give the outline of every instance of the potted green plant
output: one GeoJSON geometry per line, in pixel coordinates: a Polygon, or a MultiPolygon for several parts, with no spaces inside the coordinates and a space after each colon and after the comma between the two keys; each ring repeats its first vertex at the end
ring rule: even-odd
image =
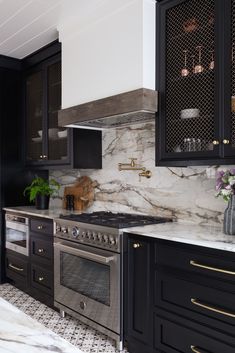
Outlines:
{"type": "Polygon", "coordinates": [[[31,203],[35,201],[36,208],[39,209],[48,209],[49,205],[50,196],[53,196],[57,194],[60,188],[60,184],[54,179],[47,180],[40,177],[36,177],[29,186],[26,187],[24,191],[24,195],[29,195],[29,199],[31,203]]]}

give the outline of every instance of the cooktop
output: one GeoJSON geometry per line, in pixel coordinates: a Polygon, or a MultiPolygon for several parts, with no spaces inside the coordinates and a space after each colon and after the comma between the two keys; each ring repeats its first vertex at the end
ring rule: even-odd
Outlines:
{"type": "Polygon", "coordinates": [[[120,213],[116,213],[101,211],[97,212],[89,213],[74,214],[66,215],[60,215],[60,218],[73,221],[78,222],[97,225],[102,225],[108,227],[119,229],[131,227],[148,225],[173,221],[171,219],[167,218],[155,217],[142,215],[138,214],[120,213]]]}

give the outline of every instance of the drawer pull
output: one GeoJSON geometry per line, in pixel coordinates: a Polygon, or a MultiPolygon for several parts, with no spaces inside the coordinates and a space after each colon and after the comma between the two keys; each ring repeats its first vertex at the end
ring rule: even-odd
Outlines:
{"type": "Polygon", "coordinates": [[[216,272],[225,273],[225,274],[234,275],[235,277],[235,272],[233,271],[226,270],[219,268],[212,267],[198,263],[192,260],[190,260],[190,265],[201,268],[216,272]]]}
{"type": "Polygon", "coordinates": [[[38,277],[38,281],[40,282],[44,281],[44,277],[38,277]]]}
{"type": "Polygon", "coordinates": [[[38,253],[43,254],[45,251],[45,249],[41,248],[39,248],[38,251],[38,253]]]}
{"type": "Polygon", "coordinates": [[[191,347],[190,347],[192,351],[192,352],[197,353],[201,353],[197,348],[196,346],[191,345],[191,347]]]}
{"type": "Polygon", "coordinates": [[[42,230],[43,229],[43,225],[38,225],[37,228],[38,230],[42,230]]]}
{"type": "Polygon", "coordinates": [[[217,313],[222,314],[222,315],[230,317],[235,318],[235,313],[231,313],[217,308],[212,306],[209,306],[205,304],[199,302],[197,299],[191,298],[192,305],[193,304],[197,306],[201,307],[207,310],[217,313]]]}
{"type": "Polygon", "coordinates": [[[141,247],[141,244],[139,243],[134,243],[133,246],[134,249],[137,249],[141,247]]]}
{"type": "Polygon", "coordinates": [[[9,266],[8,264],[9,268],[11,268],[15,270],[20,272],[24,271],[24,269],[16,266],[10,263],[9,262],[9,266]]]}

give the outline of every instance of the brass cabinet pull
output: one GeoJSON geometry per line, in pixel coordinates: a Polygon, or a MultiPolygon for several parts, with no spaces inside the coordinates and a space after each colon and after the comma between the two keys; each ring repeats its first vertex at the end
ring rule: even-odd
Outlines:
{"type": "Polygon", "coordinates": [[[201,268],[216,272],[232,275],[234,275],[235,277],[235,273],[234,271],[224,270],[226,269],[217,268],[205,265],[198,263],[193,260],[190,260],[190,265],[201,268]]]}
{"type": "Polygon", "coordinates": [[[41,248],[39,248],[38,251],[38,253],[44,253],[45,251],[45,249],[41,248]]]}
{"type": "Polygon", "coordinates": [[[38,277],[38,281],[41,282],[44,280],[44,277],[38,277]]]}
{"type": "Polygon", "coordinates": [[[43,226],[42,225],[38,225],[37,228],[38,230],[42,230],[43,228],[43,226]]]}
{"type": "Polygon", "coordinates": [[[192,351],[192,352],[197,353],[201,353],[197,348],[196,346],[191,345],[190,347],[192,351]]]}
{"type": "Polygon", "coordinates": [[[228,139],[224,139],[223,142],[223,144],[227,145],[231,143],[230,142],[228,139]]]}
{"type": "Polygon", "coordinates": [[[214,146],[215,144],[215,146],[220,144],[219,140],[213,140],[212,142],[214,146]]]}
{"type": "Polygon", "coordinates": [[[134,249],[140,248],[141,246],[141,244],[139,243],[134,243],[133,246],[134,249]]]}
{"type": "Polygon", "coordinates": [[[9,268],[11,268],[15,270],[20,272],[24,271],[24,269],[13,265],[14,264],[9,263],[8,267],[9,265],[9,268]]]}
{"type": "Polygon", "coordinates": [[[230,317],[235,318],[235,313],[231,313],[217,308],[215,307],[204,304],[198,301],[197,299],[191,298],[191,303],[195,305],[203,308],[210,311],[221,314],[225,316],[226,316],[230,317]]]}

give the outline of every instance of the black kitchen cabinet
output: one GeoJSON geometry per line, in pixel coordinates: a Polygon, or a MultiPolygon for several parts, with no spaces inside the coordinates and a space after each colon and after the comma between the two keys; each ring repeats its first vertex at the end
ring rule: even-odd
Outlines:
{"type": "Polygon", "coordinates": [[[30,273],[29,280],[30,286],[29,293],[35,298],[48,305],[49,306],[53,307],[54,303],[54,265],[53,242],[53,222],[51,219],[37,218],[30,218],[30,225],[29,240],[30,238],[29,265],[30,273]]]}
{"type": "Polygon", "coordinates": [[[128,286],[128,291],[126,307],[126,316],[127,328],[126,328],[128,339],[128,347],[130,352],[139,353],[145,352],[146,353],[151,352],[149,345],[152,339],[151,326],[152,326],[151,303],[151,274],[150,276],[151,264],[150,262],[151,258],[150,254],[151,252],[151,242],[140,237],[130,236],[128,239],[127,251],[128,255],[128,260],[127,264],[128,270],[128,279],[126,283],[128,286]]]}
{"type": "Polygon", "coordinates": [[[235,313],[234,297],[235,293],[234,273],[235,269],[235,254],[218,250],[168,241],[148,238],[131,234],[125,236],[128,237],[125,255],[126,259],[124,263],[126,267],[125,274],[125,309],[124,320],[127,324],[125,331],[125,339],[130,353],[144,353],[148,352],[169,353],[179,352],[186,353],[193,352],[218,353],[222,352],[231,353],[235,352],[235,325],[234,321],[235,313]]]}
{"type": "Polygon", "coordinates": [[[102,168],[102,150],[101,141],[102,137],[100,131],[94,131],[79,129],[63,128],[58,126],[58,112],[61,108],[61,51],[60,44],[56,42],[25,59],[23,63],[24,71],[24,108],[25,124],[26,128],[25,137],[26,144],[25,149],[25,165],[48,169],[65,167],[76,168],[102,168]]]}
{"type": "Polygon", "coordinates": [[[29,220],[29,257],[5,248],[6,257],[5,255],[5,269],[7,281],[36,299],[49,306],[54,307],[54,264],[53,241],[53,221],[50,219],[46,219],[39,217],[31,217],[29,220]]]}
{"type": "Polygon", "coordinates": [[[157,29],[157,75],[156,80],[159,93],[159,110],[156,120],[156,166],[178,166],[224,164],[233,164],[235,160],[235,53],[234,41],[235,33],[235,0],[164,0],[157,3],[156,19],[157,29]]]}

